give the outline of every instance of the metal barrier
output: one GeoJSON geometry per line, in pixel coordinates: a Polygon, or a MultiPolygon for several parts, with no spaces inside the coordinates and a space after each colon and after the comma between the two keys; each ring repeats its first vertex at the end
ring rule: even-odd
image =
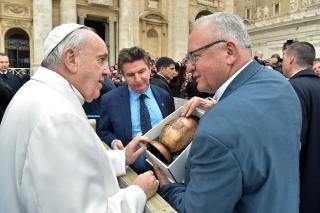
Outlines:
{"type": "Polygon", "coordinates": [[[8,68],[8,72],[10,72],[20,77],[24,76],[25,75],[29,75],[30,77],[30,74],[31,68],[8,68]]]}

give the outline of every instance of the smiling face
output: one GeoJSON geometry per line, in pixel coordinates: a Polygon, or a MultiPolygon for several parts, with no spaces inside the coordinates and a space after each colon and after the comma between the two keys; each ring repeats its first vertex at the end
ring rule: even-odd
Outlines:
{"type": "MultiPolygon", "coordinates": [[[[228,79],[228,70],[229,68],[226,62],[227,55],[225,45],[226,47],[226,42],[221,42],[207,48],[194,53],[196,59],[195,63],[188,62],[187,68],[188,72],[191,72],[197,83],[197,89],[202,92],[215,93],[218,88],[228,79]]],[[[189,53],[209,43],[223,39],[212,33],[208,32],[208,29],[212,26],[209,26],[209,22],[204,22],[195,27],[191,33],[189,37],[188,46],[188,53],[189,53]],[[207,32],[209,33],[202,33],[207,32]]]]}
{"type": "Polygon", "coordinates": [[[144,93],[147,89],[149,85],[149,81],[151,72],[151,67],[145,63],[143,59],[129,63],[125,63],[122,68],[124,76],[129,87],[133,90],[138,93],[144,93]]]}
{"type": "Polygon", "coordinates": [[[87,102],[90,102],[94,99],[98,98],[102,87],[104,82],[104,77],[110,73],[108,66],[107,58],[108,54],[107,48],[105,42],[96,34],[90,31],[84,32],[89,34],[83,49],[75,53],[75,60],[78,62],[75,86],[84,97],[87,102]]]}

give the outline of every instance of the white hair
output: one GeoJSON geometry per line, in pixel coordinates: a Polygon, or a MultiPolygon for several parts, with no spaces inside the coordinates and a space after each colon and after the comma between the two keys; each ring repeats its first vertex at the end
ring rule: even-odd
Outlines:
{"type": "Polygon", "coordinates": [[[210,28],[211,26],[212,33],[217,34],[222,38],[219,39],[227,38],[231,38],[235,40],[238,44],[244,48],[252,50],[251,49],[251,40],[249,35],[246,29],[246,27],[241,18],[235,15],[224,12],[218,12],[220,13],[216,13],[206,16],[204,16],[196,20],[195,21],[192,26],[192,29],[196,28],[199,24],[203,23],[208,21],[210,24],[210,28]]]}

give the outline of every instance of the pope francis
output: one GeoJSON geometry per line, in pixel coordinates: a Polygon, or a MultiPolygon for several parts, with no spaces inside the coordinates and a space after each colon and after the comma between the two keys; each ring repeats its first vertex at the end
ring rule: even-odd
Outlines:
{"type": "Polygon", "coordinates": [[[102,39],[90,29],[84,26],[76,24],[63,24],[53,29],[49,34],[44,45],[44,59],[40,67],[35,74],[16,94],[7,108],[0,127],[0,181],[1,185],[0,204],[0,212],[16,213],[25,212],[35,213],[39,212],[68,213],[84,212],[88,213],[123,212],[143,212],[146,200],[154,194],[158,187],[158,181],[151,170],[138,176],[132,185],[124,189],[119,188],[116,176],[125,174],[126,164],[130,165],[144,150],[143,148],[137,149],[138,142],[149,143],[148,139],[140,136],[132,140],[124,151],[105,151],[99,138],[89,124],[81,105],[85,101],[89,102],[98,97],[105,76],[109,71],[107,60],[108,54],[106,45],[102,39]]]}

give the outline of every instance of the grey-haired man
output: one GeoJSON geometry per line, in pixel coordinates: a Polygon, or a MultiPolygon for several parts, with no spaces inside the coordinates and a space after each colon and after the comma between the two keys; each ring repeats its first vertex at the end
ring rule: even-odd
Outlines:
{"type": "Polygon", "coordinates": [[[170,184],[161,171],[155,167],[160,183],[160,194],[174,207],[180,212],[193,212],[210,213],[214,212],[261,213],[298,213],[299,207],[299,159],[301,116],[301,109],[298,97],[289,83],[284,77],[268,70],[251,58],[251,42],[243,22],[239,17],[226,13],[216,13],[198,19],[192,28],[188,44],[188,69],[193,75],[197,82],[197,88],[202,92],[215,93],[215,97],[218,102],[214,107],[204,107],[209,110],[203,115],[196,131],[186,164],[185,182],[170,184]]]}

